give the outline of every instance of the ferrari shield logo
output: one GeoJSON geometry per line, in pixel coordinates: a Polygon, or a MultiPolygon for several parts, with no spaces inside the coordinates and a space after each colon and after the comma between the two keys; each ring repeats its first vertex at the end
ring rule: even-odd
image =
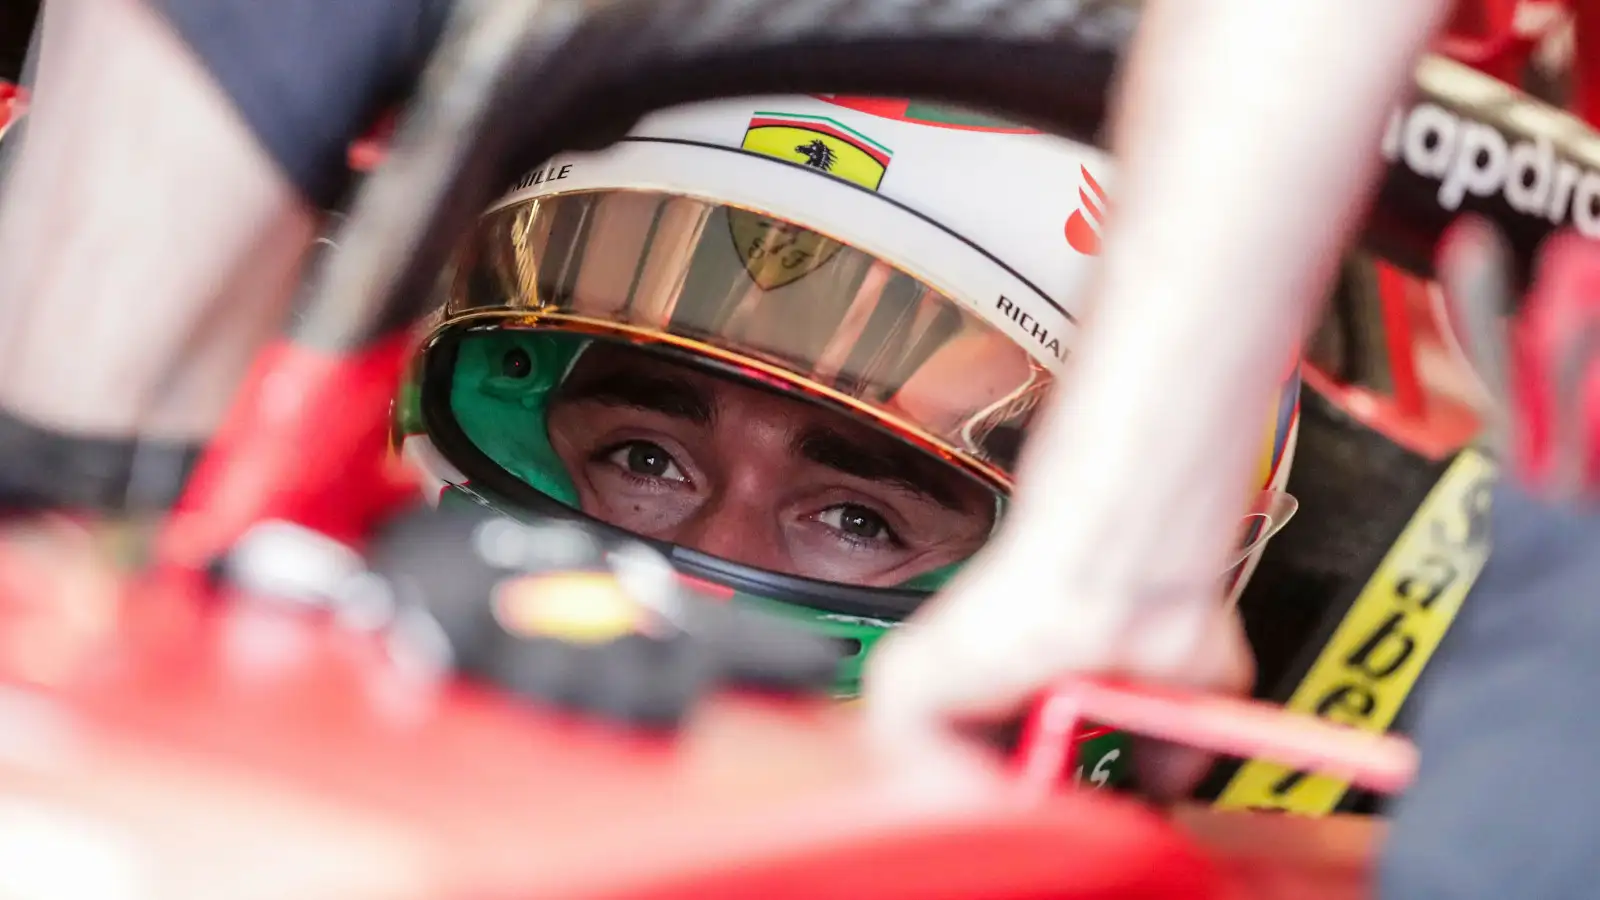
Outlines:
{"type": "Polygon", "coordinates": [[[826,117],[757,112],[750,122],[741,145],[744,149],[801,164],[874,190],[878,188],[892,157],[892,151],[834,120],[826,117]]]}
{"type": "MultiPolygon", "coordinates": [[[[793,162],[876,191],[892,158],[892,150],[827,117],[758,112],[750,121],[741,146],[746,150],[793,162]]],[[[746,211],[729,209],[728,218],[731,236],[750,276],[765,290],[780,288],[807,275],[831,259],[840,247],[839,243],[811,230],[746,211]]]]}

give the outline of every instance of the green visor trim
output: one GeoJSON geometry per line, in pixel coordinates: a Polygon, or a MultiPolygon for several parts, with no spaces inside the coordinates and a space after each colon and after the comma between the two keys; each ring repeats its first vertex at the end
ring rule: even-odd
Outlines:
{"type": "Polygon", "coordinates": [[[450,395],[451,410],[464,435],[493,462],[540,492],[569,507],[578,508],[577,490],[549,441],[546,418],[552,393],[562,382],[590,340],[586,336],[552,332],[495,329],[471,333],[459,342],[450,395]]]}

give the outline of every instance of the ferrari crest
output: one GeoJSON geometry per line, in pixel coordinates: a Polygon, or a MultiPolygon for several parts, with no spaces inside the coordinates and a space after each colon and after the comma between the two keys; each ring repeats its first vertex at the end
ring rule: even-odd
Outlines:
{"type": "MultiPolygon", "coordinates": [[[[742,149],[796,163],[876,191],[892,159],[892,151],[831,118],[793,114],[757,112],[750,122],[741,145],[742,149]]],[[[807,275],[831,259],[841,246],[837,241],[799,226],[747,211],[729,209],[728,216],[731,238],[751,277],[764,290],[778,289],[807,275]]]]}

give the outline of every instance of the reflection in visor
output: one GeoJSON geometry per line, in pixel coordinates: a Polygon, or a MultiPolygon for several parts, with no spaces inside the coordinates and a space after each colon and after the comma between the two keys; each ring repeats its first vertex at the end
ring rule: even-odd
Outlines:
{"type": "Polygon", "coordinates": [[[614,332],[664,336],[774,366],[800,386],[864,410],[897,431],[978,462],[990,476],[1008,482],[1020,436],[1051,377],[1022,347],[950,298],[881,260],[811,230],[744,210],[663,193],[607,191],[538,198],[487,214],[462,264],[445,315],[502,308],[614,332]]]}

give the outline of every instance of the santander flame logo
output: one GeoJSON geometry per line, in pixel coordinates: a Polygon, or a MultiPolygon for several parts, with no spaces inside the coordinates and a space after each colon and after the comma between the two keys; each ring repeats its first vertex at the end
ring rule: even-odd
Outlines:
{"type": "Polygon", "coordinates": [[[1079,167],[1084,183],[1078,188],[1081,206],[1070,215],[1066,221],[1064,231],[1067,242],[1076,251],[1085,255],[1098,255],[1101,248],[1100,230],[1102,226],[1107,198],[1104,190],[1084,165],[1079,167]]]}

